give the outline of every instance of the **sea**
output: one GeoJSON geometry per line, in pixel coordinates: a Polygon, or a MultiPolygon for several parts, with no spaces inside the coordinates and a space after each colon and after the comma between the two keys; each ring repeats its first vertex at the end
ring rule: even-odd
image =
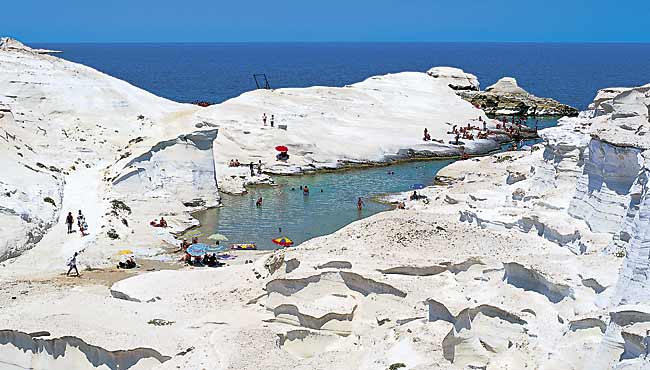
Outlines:
{"type": "MultiPolygon", "coordinates": [[[[477,75],[484,88],[505,76],[516,77],[521,86],[535,95],[553,98],[582,110],[590,103],[599,88],[617,86],[634,86],[650,82],[650,44],[534,44],[488,43],[217,43],[211,44],[43,44],[36,47],[61,50],[60,57],[90,66],[156,94],[180,102],[205,101],[219,103],[256,88],[254,74],[263,74],[267,80],[258,75],[258,83],[268,82],[271,87],[342,86],[360,81],[375,75],[405,71],[425,71],[434,66],[454,66],[477,75]]],[[[216,232],[226,235],[232,243],[254,243],[261,249],[274,249],[272,239],[281,236],[289,237],[298,244],[315,237],[332,233],[350,223],[394,207],[381,201],[383,195],[411,191],[434,184],[436,173],[454,160],[398,163],[388,166],[288,177],[276,177],[276,186],[252,186],[245,195],[222,195],[222,207],[200,212],[194,215],[201,223],[200,231],[206,236],[216,232]],[[363,210],[356,209],[359,196],[364,200],[363,210]],[[255,205],[259,196],[265,200],[262,208],[255,205]],[[309,195],[303,195],[302,186],[311,188],[309,195]]],[[[557,119],[546,119],[533,123],[541,128],[557,125],[557,119]]]]}
{"type": "Polygon", "coordinates": [[[650,44],[564,43],[176,43],[154,44],[43,44],[34,46],[64,51],[59,57],[87,65],[124,80],[153,93],[180,102],[205,101],[219,103],[256,88],[253,74],[264,74],[271,88],[319,86],[342,86],[361,81],[371,76],[406,71],[425,71],[434,66],[454,66],[476,75],[484,88],[505,76],[515,77],[523,88],[538,96],[553,98],[582,110],[590,103],[598,89],[616,86],[635,86],[650,83],[650,44]]]}

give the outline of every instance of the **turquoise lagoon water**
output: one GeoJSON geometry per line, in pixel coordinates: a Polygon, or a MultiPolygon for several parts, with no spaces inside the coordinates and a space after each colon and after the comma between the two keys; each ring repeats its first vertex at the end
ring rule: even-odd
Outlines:
{"type": "Polygon", "coordinates": [[[433,160],[399,163],[388,166],[355,169],[297,176],[275,176],[276,186],[263,185],[250,187],[248,193],[243,195],[222,195],[223,207],[209,210],[195,214],[199,221],[204,235],[218,232],[227,236],[230,243],[256,243],[259,249],[271,249],[275,246],[270,240],[280,236],[287,236],[298,244],[314,237],[329,234],[356,220],[393,208],[387,204],[379,202],[375,198],[382,195],[410,190],[416,184],[431,185],[437,172],[454,160],[433,160]],[[357,208],[357,198],[361,196],[365,204],[361,212],[357,208]],[[257,207],[255,203],[259,196],[263,198],[263,207],[257,207]],[[304,195],[300,187],[306,185],[310,190],[309,195],[304,195]]]}
{"type": "MultiPolygon", "coordinates": [[[[204,237],[216,232],[226,235],[229,239],[229,243],[256,243],[259,249],[272,249],[276,247],[270,240],[280,236],[287,236],[298,244],[312,238],[332,233],[352,222],[392,208],[394,207],[378,200],[383,195],[413,190],[414,185],[419,184],[426,186],[432,185],[438,171],[455,160],[429,160],[397,163],[386,166],[361,168],[296,176],[274,176],[276,186],[262,185],[249,187],[245,195],[234,195],[222,194],[223,207],[212,209],[194,214],[200,223],[204,237]],[[360,212],[357,208],[357,197],[362,197],[365,205],[360,212]],[[305,196],[300,187],[306,185],[310,190],[309,195],[305,196]],[[257,207],[255,203],[259,196],[263,198],[263,207],[257,207]]],[[[538,125],[539,129],[555,126],[557,119],[539,119],[538,125]]],[[[537,119],[528,119],[527,126],[534,127],[537,119]]],[[[524,144],[531,145],[540,140],[527,140],[524,144]]],[[[504,151],[511,145],[505,144],[504,151]]]]}

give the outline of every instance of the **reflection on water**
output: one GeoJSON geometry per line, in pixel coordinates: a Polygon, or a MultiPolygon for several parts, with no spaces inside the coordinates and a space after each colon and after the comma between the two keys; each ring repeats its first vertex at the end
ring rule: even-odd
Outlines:
{"type": "Polygon", "coordinates": [[[276,186],[254,186],[249,188],[249,193],[242,195],[232,195],[222,194],[223,207],[198,213],[194,216],[201,222],[204,235],[218,232],[227,236],[230,243],[256,243],[260,249],[270,249],[274,247],[272,239],[281,236],[286,236],[294,240],[297,244],[314,237],[329,234],[354,221],[391,208],[391,206],[372,200],[378,195],[410,190],[414,184],[431,185],[438,170],[453,162],[452,160],[434,160],[428,161],[401,163],[383,167],[356,169],[347,171],[298,176],[275,176],[276,186]],[[357,208],[358,197],[362,197],[364,205],[360,212],[357,208]],[[304,195],[300,187],[306,185],[310,190],[309,195],[304,195]],[[257,207],[255,203],[259,197],[263,197],[263,206],[257,207]]]}
{"type": "MultiPolygon", "coordinates": [[[[248,193],[243,195],[232,195],[222,194],[223,207],[194,214],[201,223],[204,236],[217,232],[225,235],[230,239],[229,243],[256,243],[259,249],[271,249],[276,246],[270,241],[276,237],[287,236],[298,244],[306,240],[331,233],[352,222],[391,208],[391,206],[371,200],[378,195],[400,192],[411,190],[414,184],[431,185],[438,171],[454,160],[433,160],[425,161],[400,163],[387,166],[299,176],[275,176],[276,186],[251,186],[248,193]],[[364,205],[362,212],[357,209],[357,197],[363,197],[364,205]],[[309,195],[304,195],[300,187],[306,185],[310,190],[309,195]],[[260,197],[264,198],[262,207],[256,207],[256,201],[260,197]]],[[[539,119],[538,125],[539,129],[555,126],[557,119],[539,119]]],[[[527,123],[528,127],[535,127],[537,119],[529,119],[527,123]]],[[[539,140],[527,140],[524,144],[531,145],[539,140]]],[[[510,147],[510,144],[504,144],[504,150],[510,147]]]]}

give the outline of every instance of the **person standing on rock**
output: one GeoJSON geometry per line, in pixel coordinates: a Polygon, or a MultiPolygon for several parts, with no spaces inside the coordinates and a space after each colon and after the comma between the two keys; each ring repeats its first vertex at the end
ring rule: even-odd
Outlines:
{"type": "Polygon", "coordinates": [[[270,120],[270,125],[273,129],[274,125],[274,116],[272,113],[270,120]]]}
{"type": "Polygon", "coordinates": [[[265,126],[266,126],[267,117],[266,113],[263,113],[262,119],[264,127],[265,126]]]}
{"type": "Polygon", "coordinates": [[[251,177],[254,177],[255,175],[253,162],[250,162],[249,165],[250,173],[251,177]]]}
{"type": "Polygon", "coordinates": [[[70,276],[71,271],[74,269],[76,273],[76,276],[80,276],[79,272],[76,265],[76,259],[78,255],[78,252],[75,252],[73,256],[68,260],[67,265],[69,268],[68,273],[67,271],[66,276],[70,276]]]}
{"type": "Polygon", "coordinates": [[[260,175],[262,174],[262,161],[260,160],[258,161],[257,174],[260,175]]]}
{"type": "Polygon", "coordinates": [[[71,212],[69,212],[66,218],[67,229],[67,233],[69,234],[73,232],[72,225],[73,227],[74,222],[74,218],[71,212]]]}
{"type": "Polygon", "coordinates": [[[83,215],[81,210],[78,210],[77,223],[80,228],[82,227],[84,222],[85,222],[85,217],[83,215]]]}

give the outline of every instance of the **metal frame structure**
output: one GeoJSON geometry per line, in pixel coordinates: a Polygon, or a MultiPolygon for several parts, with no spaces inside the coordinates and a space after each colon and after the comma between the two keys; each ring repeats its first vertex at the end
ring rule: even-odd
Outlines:
{"type": "Polygon", "coordinates": [[[271,89],[270,85],[267,78],[266,74],[262,73],[260,74],[253,74],[253,78],[254,78],[257,89],[271,89]]]}

